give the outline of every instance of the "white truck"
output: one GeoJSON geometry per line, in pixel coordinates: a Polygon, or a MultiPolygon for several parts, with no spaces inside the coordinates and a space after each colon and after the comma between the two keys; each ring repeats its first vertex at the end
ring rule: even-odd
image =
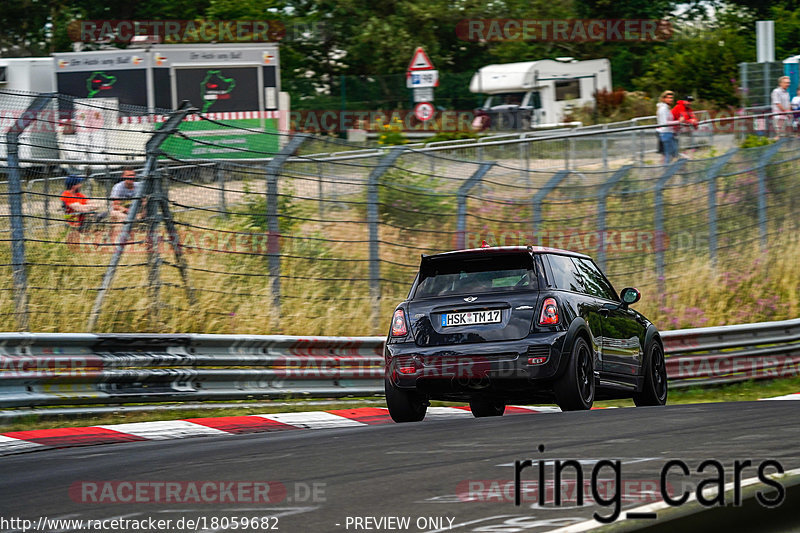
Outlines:
{"type": "MultiPolygon", "coordinates": [[[[33,101],[35,93],[50,93],[55,91],[54,62],[53,57],[28,57],[24,58],[0,58],[0,157],[7,157],[4,134],[8,129],[33,101]]],[[[43,121],[38,122],[27,130],[20,138],[19,156],[23,159],[36,158],[58,158],[55,122],[57,118],[55,100],[50,105],[43,121]]],[[[20,166],[29,166],[30,163],[23,162],[20,166]]]]}
{"type": "Polygon", "coordinates": [[[53,57],[27,57],[25,58],[0,58],[0,91],[8,91],[33,93],[54,92],[55,88],[54,72],[55,68],[53,57]]]}
{"type": "Polygon", "coordinates": [[[517,130],[562,122],[569,110],[593,103],[595,92],[602,89],[611,90],[611,70],[608,58],[580,61],[567,58],[563,60],[545,60],[489,65],[481,68],[473,75],[470,85],[470,92],[488,95],[481,109],[492,119],[492,129],[517,130]]]}

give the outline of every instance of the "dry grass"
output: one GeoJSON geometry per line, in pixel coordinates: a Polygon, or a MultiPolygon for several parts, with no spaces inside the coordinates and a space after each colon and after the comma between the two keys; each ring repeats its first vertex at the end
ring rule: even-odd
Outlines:
{"type": "MultiPolygon", "coordinates": [[[[95,330],[101,332],[143,332],[147,331],[258,334],[327,335],[385,335],[392,308],[406,296],[421,254],[454,248],[455,217],[407,215],[416,231],[380,225],[381,283],[380,313],[375,317],[369,291],[368,243],[335,242],[368,239],[362,195],[325,205],[324,222],[300,219],[283,233],[290,236],[281,241],[281,309],[274,308],[266,245],[248,253],[221,253],[208,250],[188,250],[189,275],[197,300],[193,305],[186,296],[171,251],[164,245],[160,273],[160,308],[153,307],[147,255],[142,244],[125,253],[95,330]]],[[[638,286],[644,295],[637,308],[663,330],[800,317],[800,246],[794,217],[785,214],[782,227],[771,221],[768,251],[762,251],[753,235],[752,182],[720,184],[719,230],[721,235],[718,265],[711,265],[706,244],[665,250],[665,280],[658,282],[653,251],[609,253],[607,270],[615,287],[638,286]],[[749,240],[727,247],[724,235],[747,235],[749,240]]],[[[26,245],[32,332],[86,332],[89,314],[111,254],[110,247],[89,245],[76,248],[65,245],[67,230],[51,225],[51,229],[30,231],[26,245]]],[[[522,236],[530,226],[530,201],[525,199],[495,202],[471,199],[467,208],[484,219],[468,219],[470,235],[501,235],[513,229],[522,236]]],[[[545,230],[567,227],[576,232],[595,232],[594,203],[572,198],[569,188],[552,197],[544,210],[545,230]]],[[[664,225],[670,235],[695,229],[694,235],[705,233],[704,215],[690,216],[705,193],[705,186],[689,185],[670,189],[664,196],[670,210],[664,225]]],[[[195,246],[216,249],[227,232],[238,231],[264,239],[263,230],[247,225],[246,217],[212,218],[212,212],[192,211],[177,214],[181,222],[210,229],[194,231],[195,246]]],[[[639,193],[611,197],[608,204],[608,227],[652,229],[652,194],[639,193]]],[[[4,266],[0,295],[0,330],[16,331],[10,266],[4,266]]],[[[785,183],[778,181],[770,213],[794,213],[793,167],[786,169],[785,183]]],[[[317,219],[320,205],[312,200],[295,200],[290,210],[300,218],[317,219]]],[[[10,264],[10,248],[0,247],[0,264],[10,264]]],[[[597,256],[596,250],[565,246],[597,256]]],[[[242,212],[244,205],[230,203],[228,207],[242,212]]],[[[424,211],[436,211],[436,203],[424,211]]]]}

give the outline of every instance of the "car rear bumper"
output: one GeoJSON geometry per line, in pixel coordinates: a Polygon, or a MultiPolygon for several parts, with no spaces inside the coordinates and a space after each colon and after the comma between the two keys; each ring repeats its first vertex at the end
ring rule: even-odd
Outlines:
{"type": "Polygon", "coordinates": [[[444,391],[451,390],[456,391],[475,386],[502,387],[504,382],[513,383],[551,380],[559,374],[566,332],[533,333],[522,340],[465,344],[446,346],[419,347],[413,341],[398,343],[386,343],[385,353],[387,376],[396,387],[407,389],[418,389],[444,391]]]}

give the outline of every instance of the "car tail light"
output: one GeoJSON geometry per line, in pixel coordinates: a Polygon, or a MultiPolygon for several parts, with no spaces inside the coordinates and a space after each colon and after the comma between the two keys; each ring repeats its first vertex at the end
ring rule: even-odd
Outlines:
{"type": "Polygon", "coordinates": [[[528,358],[528,365],[539,365],[543,364],[547,362],[547,357],[530,357],[532,358],[528,358]]]}
{"type": "Polygon", "coordinates": [[[552,298],[546,298],[543,305],[539,321],[539,325],[556,325],[559,321],[559,315],[556,301],[552,298]]]}
{"type": "Polygon", "coordinates": [[[393,316],[392,322],[391,335],[395,337],[405,336],[408,332],[405,319],[404,312],[402,309],[397,309],[393,316]]]}

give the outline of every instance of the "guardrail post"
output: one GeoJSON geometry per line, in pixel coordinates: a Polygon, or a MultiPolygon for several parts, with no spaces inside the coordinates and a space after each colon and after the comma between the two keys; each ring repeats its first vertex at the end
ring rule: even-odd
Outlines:
{"type": "Polygon", "coordinates": [[[35,121],[36,117],[55,96],[50,93],[44,93],[36,97],[22,114],[5,132],[7,148],[8,192],[11,235],[12,270],[14,289],[15,311],[18,330],[25,331],[29,329],[29,306],[27,288],[27,277],[25,251],[24,219],[22,205],[22,183],[19,155],[19,138],[28,126],[35,121]]]}
{"type": "MultiPolygon", "coordinates": [[[[129,240],[131,229],[145,199],[149,198],[148,204],[153,203],[154,207],[160,202],[162,211],[167,211],[166,201],[160,201],[161,184],[156,185],[156,170],[158,163],[158,159],[161,154],[160,147],[177,130],[179,125],[188,114],[195,110],[187,102],[183,102],[180,108],[169,117],[160,129],[155,132],[146,144],[146,160],[143,172],[144,182],[142,189],[142,196],[134,198],[125,221],[116,241],[113,254],[106,271],[91,311],[87,326],[88,331],[94,330],[106,294],[112,283],[125,246],[129,240]],[[150,198],[155,190],[156,198],[150,198]]],[[[177,233],[173,225],[167,224],[171,245],[175,251],[182,277],[186,283],[188,279],[184,261],[180,251],[177,233]]],[[[187,284],[187,289],[192,296],[187,284]]]]}
{"type": "Polygon", "coordinates": [[[494,166],[495,162],[485,162],[480,164],[479,168],[459,187],[457,194],[457,231],[456,236],[457,240],[456,245],[457,249],[466,249],[466,208],[467,196],[471,189],[480,182],[484,175],[494,166]]]}
{"type": "Polygon", "coordinates": [[[537,236],[541,230],[542,223],[541,206],[542,202],[546,196],[571,174],[571,170],[562,170],[555,173],[545,185],[545,186],[536,193],[532,199],[533,228],[534,236],[537,240],[537,242],[532,244],[541,245],[537,236]]]}
{"type": "Polygon", "coordinates": [[[717,159],[709,169],[707,176],[708,183],[708,203],[709,213],[708,217],[709,227],[709,252],[712,266],[716,267],[717,261],[717,176],[732,157],[738,152],[738,148],[733,148],[717,159]]]}
{"type": "Polygon", "coordinates": [[[280,171],[287,159],[294,154],[309,137],[304,134],[297,134],[291,138],[287,144],[275,156],[266,166],[265,170],[266,180],[266,209],[268,238],[267,245],[268,265],[271,288],[273,314],[276,325],[280,325],[279,321],[281,304],[281,279],[280,232],[278,206],[279,182],[280,171]]]}
{"type": "Polygon", "coordinates": [[[762,250],[766,251],[767,245],[767,191],[766,186],[767,172],[767,168],[771,160],[787,140],[785,137],[770,145],[759,158],[758,165],[758,214],[760,242],[762,250]]]}
{"type": "Polygon", "coordinates": [[[605,241],[606,217],[607,197],[613,187],[623,179],[628,173],[633,165],[627,165],[622,167],[613,173],[610,179],[605,182],[601,187],[599,193],[597,222],[598,224],[599,242],[598,261],[601,268],[604,272],[606,269],[606,249],[605,241]]]}
{"type": "Polygon", "coordinates": [[[373,320],[377,320],[380,316],[381,293],[380,278],[379,233],[379,181],[381,177],[395,162],[405,150],[403,147],[393,147],[389,151],[370,172],[367,182],[367,220],[369,236],[369,290],[372,303],[372,310],[373,320]]]}
{"type": "Polygon", "coordinates": [[[655,187],[654,196],[655,209],[654,214],[655,240],[656,264],[656,268],[658,288],[663,304],[665,296],[665,265],[664,254],[666,247],[666,235],[664,225],[664,215],[663,190],[669,180],[682,169],[687,160],[681,158],[667,166],[665,171],[658,180],[655,187]]]}
{"type": "Polygon", "coordinates": [[[639,160],[641,164],[644,164],[645,156],[645,148],[646,144],[645,139],[645,130],[639,130],[639,160]]]}

